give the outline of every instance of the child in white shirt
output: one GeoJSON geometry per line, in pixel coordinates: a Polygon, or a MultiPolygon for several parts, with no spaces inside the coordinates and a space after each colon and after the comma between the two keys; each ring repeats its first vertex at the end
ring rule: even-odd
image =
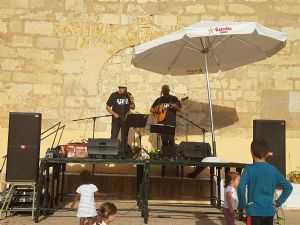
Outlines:
{"type": "Polygon", "coordinates": [[[87,219],[89,225],[93,225],[94,221],[94,219],[97,215],[95,203],[94,196],[102,196],[106,194],[98,192],[98,188],[93,184],[91,184],[92,175],[91,174],[88,170],[83,170],[80,174],[80,180],[82,184],[77,188],[76,193],[76,194],[72,203],[71,208],[73,208],[76,202],[80,199],[79,206],[77,211],[77,215],[80,219],[80,225],[84,225],[85,219],[87,219]]]}
{"type": "Polygon", "coordinates": [[[224,201],[223,212],[226,222],[227,225],[235,225],[235,216],[238,205],[237,187],[238,187],[240,180],[240,174],[236,172],[230,172],[226,175],[225,179],[225,183],[224,188],[225,188],[224,195],[224,201]]]}

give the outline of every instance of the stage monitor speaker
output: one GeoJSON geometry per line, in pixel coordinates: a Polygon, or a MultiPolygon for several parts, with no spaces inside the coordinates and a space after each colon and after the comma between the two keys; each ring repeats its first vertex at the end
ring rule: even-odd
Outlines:
{"type": "Polygon", "coordinates": [[[7,153],[6,182],[35,182],[38,174],[39,164],[40,147],[41,125],[41,121],[42,115],[39,113],[31,113],[15,112],[11,112],[9,116],[8,146],[7,153]]]}
{"type": "Polygon", "coordinates": [[[88,140],[87,149],[89,156],[96,158],[115,158],[118,156],[121,149],[121,144],[119,140],[115,139],[100,138],[94,139],[89,138],[88,140]]]}
{"type": "Polygon", "coordinates": [[[178,145],[177,149],[177,153],[181,154],[184,157],[188,159],[202,159],[206,157],[211,156],[211,147],[209,143],[199,142],[182,142],[178,145]]]}
{"type": "Polygon", "coordinates": [[[285,177],[286,173],[286,157],[285,152],[286,154],[285,139],[285,121],[283,120],[253,120],[253,139],[264,139],[267,143],[269,146],[270,152],[274,153],[272,154],[274,155],[267,157],[266,161],[274,165],[285,177]]]}

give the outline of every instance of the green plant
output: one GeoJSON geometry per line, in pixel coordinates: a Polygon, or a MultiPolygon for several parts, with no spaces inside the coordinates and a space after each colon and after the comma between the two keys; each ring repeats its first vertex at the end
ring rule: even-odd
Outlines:
{"type": "Polygon", "coordinates": [[[152,148],[148,150],[148,152],[151,158],[156,158],[157,157],[160,150],[156,148],[152,148]]]}
{"type": "Polygon", "coordinates": [[[287,176],[290,182],[298,184],[300,184],[300,171],[291,171],[287,176]]]}

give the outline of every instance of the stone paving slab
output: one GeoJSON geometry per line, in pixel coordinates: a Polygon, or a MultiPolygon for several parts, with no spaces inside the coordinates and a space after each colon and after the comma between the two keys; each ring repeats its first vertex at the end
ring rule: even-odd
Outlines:
{"type": "MultiPolygon", "coordinates": [[[[207,203],[203,202],[192,202],[158,201],[150,201],[149,204],[150,213],[148,224],[151,225],[157,225],[161,224],[168,225],[183,225],[181,224],[190,225],[225,225],[223,216],[220,210],[212,207],[207,203]]],[[[144,223],[143,219],[134,201],[116,200],[112,200],[118,206],[118,214],[115,221],[111,224],[118,225],[128,224],[133,225],[143,225],[144,223]]],[[[77,224],[80,222],[76,217],[76,211],[63,210],[65,211],[56,211],[53,215],[46,217],[41,217],[38,224],[43,225],[51,225],[58,224],[62,225],[77,224]]],[[[300,225],[300,210],[292,210],[281,210],[278,215],[282,218],[285,217],[285,222],[283,219],[275,220],[274,224],[291,225],[300,225]]],[[[30,215],[16,215],[0,221],[0,225],[8,224],[15,225],[31,225],[35,224],[30,215]]],[[[244,221],[237,221],[235,225],[244,225],[244,221]]],[[[101,202],[97,202],[97,206],[100,206],[101,202]]],[[[70,203],[66,206],[69,207],[70,203]]]]}

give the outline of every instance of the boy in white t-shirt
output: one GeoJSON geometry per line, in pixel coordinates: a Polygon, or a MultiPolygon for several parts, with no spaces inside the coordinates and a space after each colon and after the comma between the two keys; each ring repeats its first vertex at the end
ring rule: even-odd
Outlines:
{"type": "Polygon", "coordinates": [[[227,225],[235,225],[235,217],[236,211],[238,207],[238,201],[237,188],[239,184],[240,180],[240,174],[236,172],[230,172],[226,175],[225,179],[225,183],[224,188],[225,188],[224,195],[224,201],[223,212],[226,222],[227,225]]]}

